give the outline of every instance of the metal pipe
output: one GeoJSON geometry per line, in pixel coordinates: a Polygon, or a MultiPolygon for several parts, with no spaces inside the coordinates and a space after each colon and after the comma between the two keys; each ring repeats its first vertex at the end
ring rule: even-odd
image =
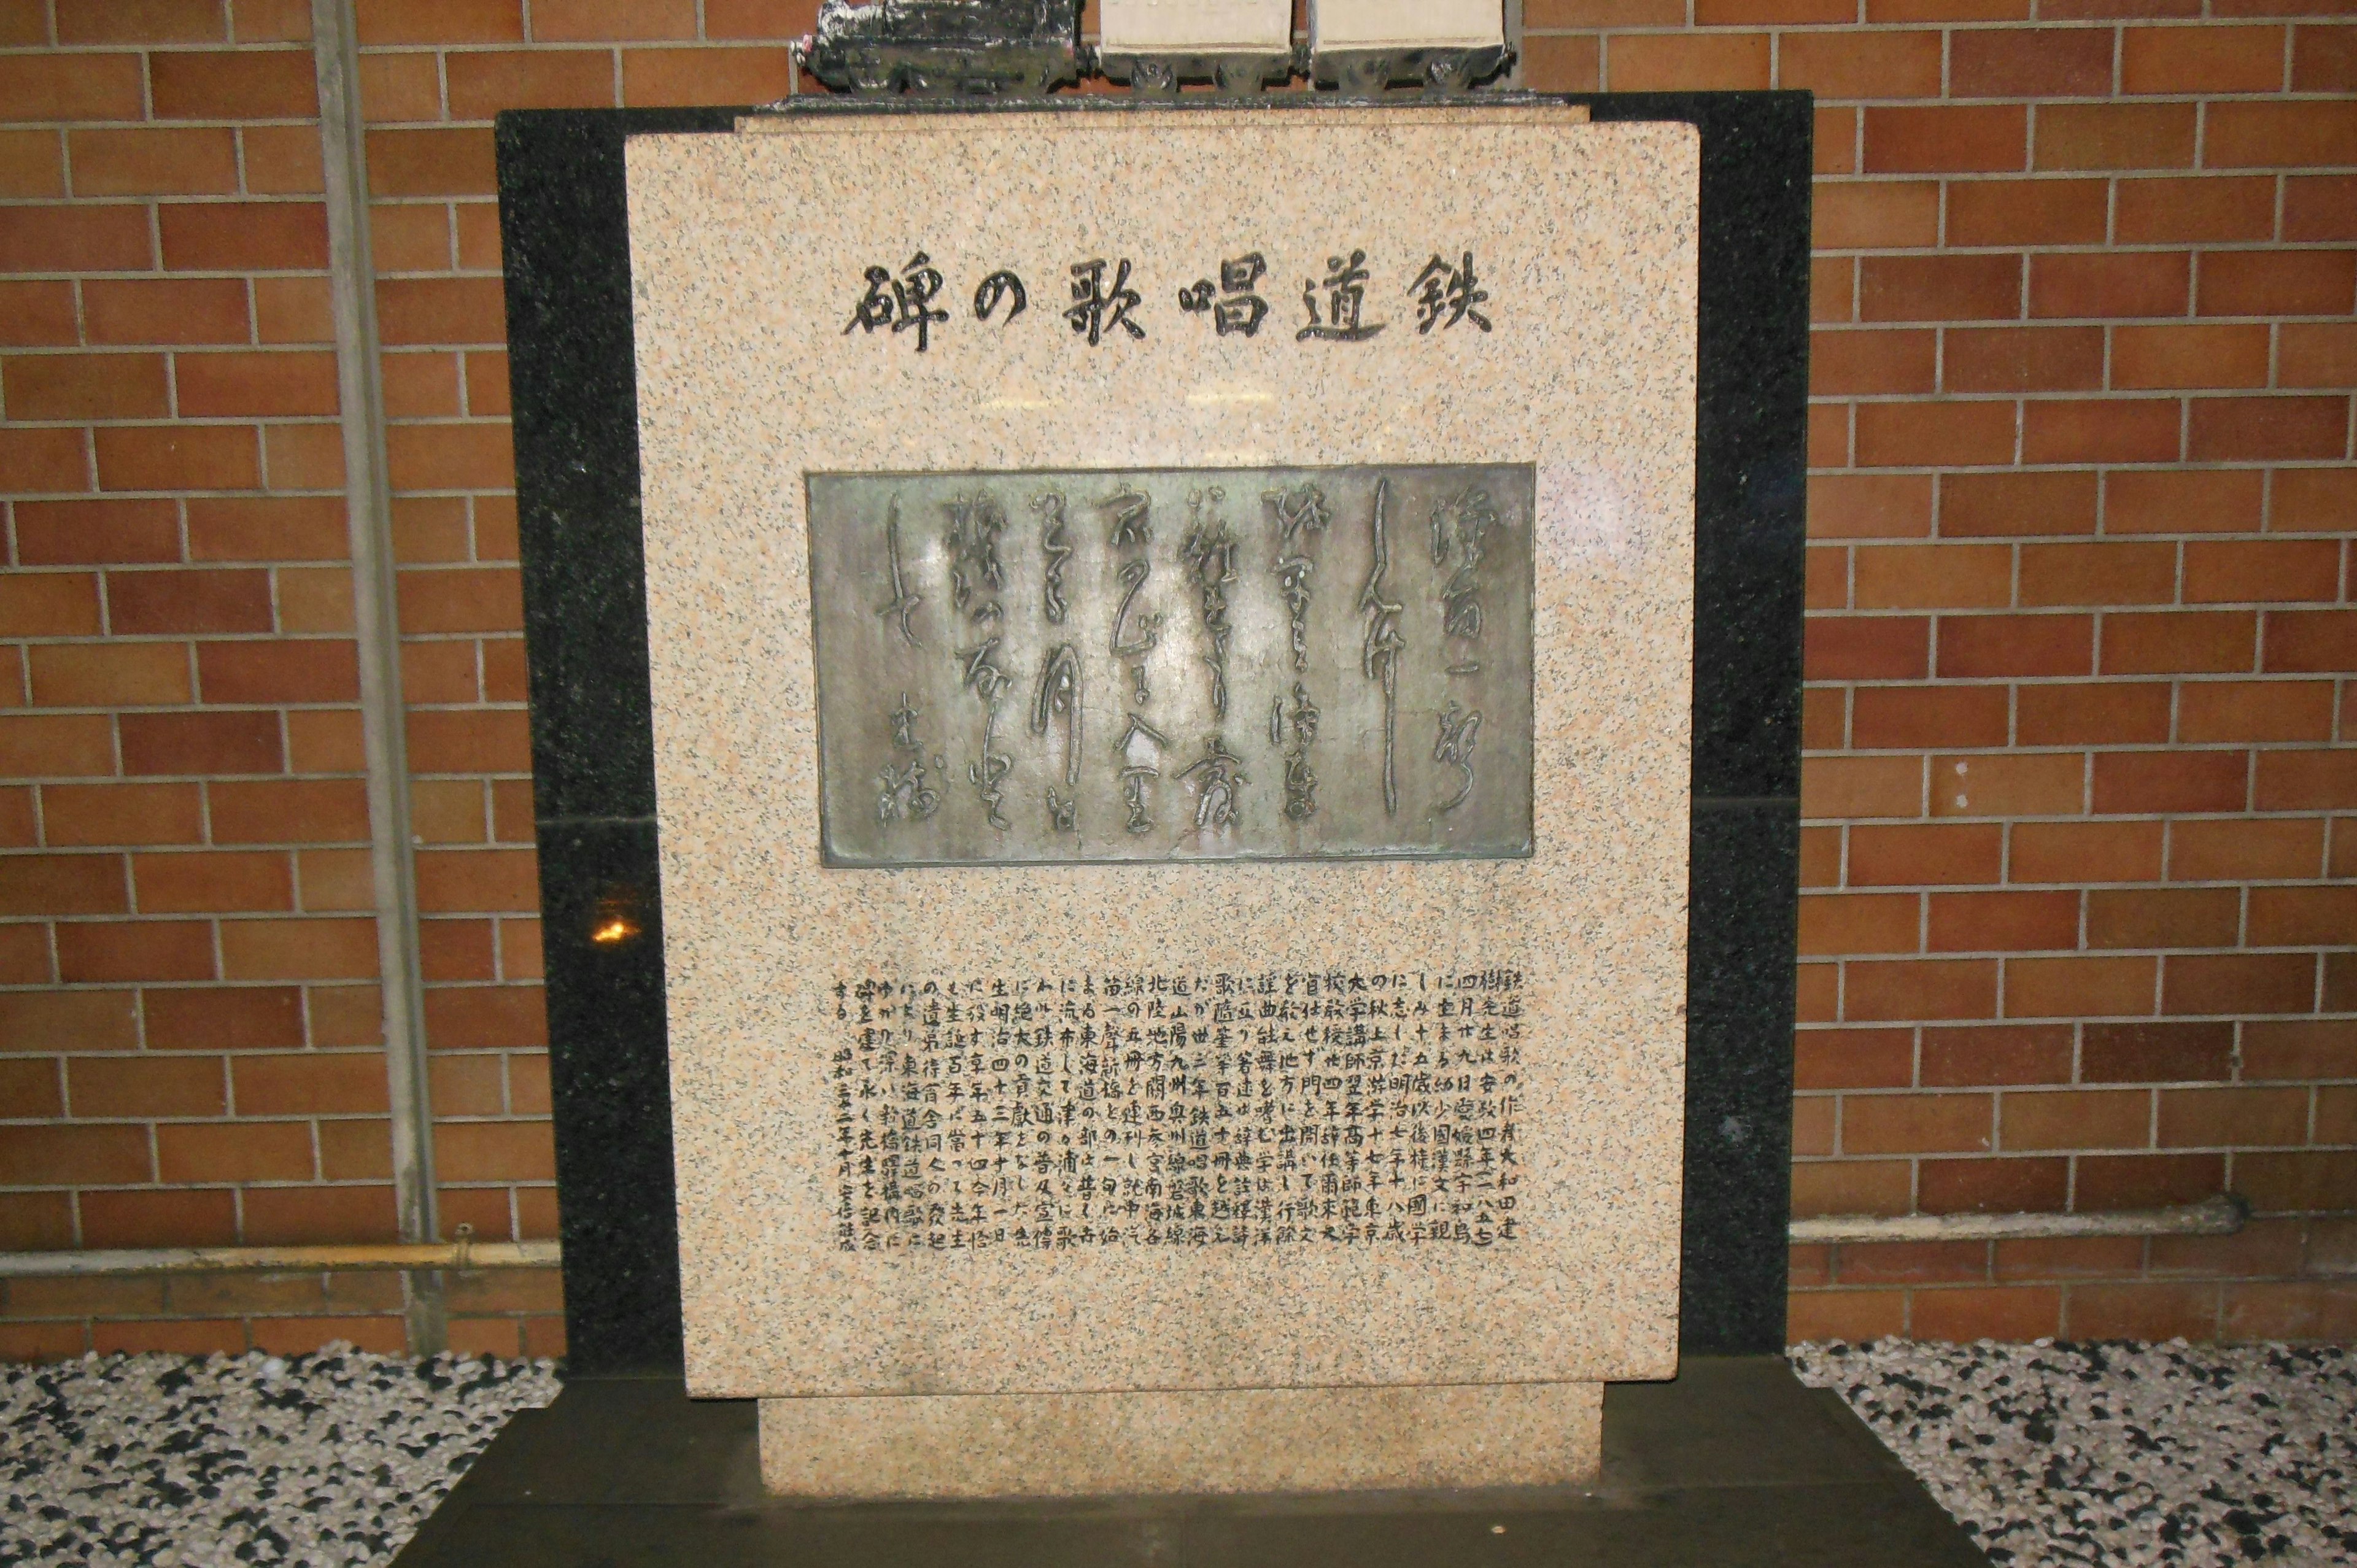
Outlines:
{"type": "Polygon", "coordinates": [[[560,1245],[556,1240],[478,1243],[465,1238],[448,1243],[381,1244],[70,1251],[0,1253],[0,1278],[143,1274],[246,1271],[300,1272],[341,1269],[392,1269],[423,1271],[556,1267],[561,1263],[560,1245]]]}
{"type": "Polygon", "coordinates": [[[2228,1193],[2192,1204],[2159,1208],[2076,1213],[2012,1213],[1886,1216],[1851,1215],[1792,1220],[1789,1239],[1795,1244],[1990,1240],[2082,1237],[2230,1235],[2240,1231],[2248,1217],[2248,1204],[2228,1193]]]}
{"type": "MultiPolygon", "coordinates": [[[[329,248],[329,284],[335,329],[382,993],[393,1180],[399,1233],[409,1243],[429,1243],[438,1235],[396,588],[369,217],[365,130],[359,96],[357,27],[351,0],[311,0],[329,248]]],[[[411,1349],[430,1354],[447,1346],[447,1317],[439,1276],[418,1271],[404,1278],[404,1314],[411,1349]]]]}

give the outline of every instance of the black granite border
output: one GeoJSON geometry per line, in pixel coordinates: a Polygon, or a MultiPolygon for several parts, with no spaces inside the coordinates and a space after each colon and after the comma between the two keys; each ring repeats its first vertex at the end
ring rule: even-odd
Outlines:
{"type": "MultiPolygon", "coordinates": [[[[522,554],[559,1188],[571,1364],[579,1374],[678,1367],[681,1333],[640,537],[623,146],[629,134],[726,131],[743,109],[516,112],[500,114],[497,133],[522,554]]],[[[1811,134],[1807,93],[1579,95],[1598,121],[1686,120],[1703,132],[1693,848],[1682,1338],[1686,1354],[1773,1352],[1783,1344],[1798,848],[1798,768],[1811,134]]],[[[918,113],[1006,105],[816,102],[799,112],[918,113]]],[[[1169,112],[1119,98],[1058,101],[1071,113],[1169,112]]],[[[1269,98],[1271,112],[1316,112],[1311,94],[1269,98]]],[[[1563,100],[1482,95],[1480,102],[1563,100]]]]}

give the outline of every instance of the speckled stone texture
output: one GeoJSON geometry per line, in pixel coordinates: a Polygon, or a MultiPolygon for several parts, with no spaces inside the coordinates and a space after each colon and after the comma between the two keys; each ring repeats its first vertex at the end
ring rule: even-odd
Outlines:
{"type": "MultiPolygon", "coordinates": [[[[1415,1485],[1439,1464],[1465,1481],[1534,1478],[1497,1445],[1512,1433],[1561,1480],[1592,1468],[1594,1391],[1507,1388],[1670,1375],[1676,1361],[1694,553],[1697,135],[1681,124],[1578,126],[1544,109],[1524,123],[1226,122],[1002,114],[759,135],[636,138],[629,149],[648,595],[688,1382],[696,1394],[745,1397],[1346,1391],[1448,1385],[1486,1410],[1445,1459],[1373,1431],[1320,1485],[1415,1485]],[[1527,861],[829,870],[819,865],[803,476],[806,472],[1372,462],[1536,465],[1534,855],[1527,861]],[[835,983],[866,975],[1461,970],[1520,969],[1529,1008],[1519,1240],[1485,1249],[1381,1244],[873,1255],[834,1250],[829,1088],[835,983]],[[1265,252],[1275,327],[1298,315],[1298,279],[1340,248],[1363,248],[1385,282],[1368,312],[1395,325],[1362,344],[1296,343],[1289,329],[1222,339],[1168,298],[1226,253],[1265,252]],[[1033,310],[1011,327],[953,319],[919,357],[908,338],[843,333],[866,268],[922,249],[963,289],[998,265],[1034,280],[1033,310]],[[1133,260],[1146,337],[1091,349],[1060,319],[1065,269],[1095,255],[1133,260]],[[1475,250],[1497,331],[1415,333],[1398,287],[1428,253],[1475,250]]],[[[1175,1484],[1277,1486],[1285,1475],[1211,1453],[1230,1418],[1141,1423],[1175,1484]]],[[[917,1431],[908,1402],[867,1400],[878,1418],[917,1431]]]]}
{"type": "Polygon", "coordinates": [[[1594,1477],[1600,1462],[1600,1384],[1555,1382],[1503,1385],[1249,1390],[1211,1391],[783,1399],[760,1402],[760,1463],[766,1488],[780,1495],[951,1498],[1259,1493],[1552,1485],[1594,1477]]]}

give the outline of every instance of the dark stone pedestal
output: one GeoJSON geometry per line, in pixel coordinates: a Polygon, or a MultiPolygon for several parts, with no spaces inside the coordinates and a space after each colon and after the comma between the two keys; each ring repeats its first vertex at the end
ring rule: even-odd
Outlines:
{"type": "Polygon", "coordinates": [[[636,1568],[1006,1563],[1019,1568],[1222,1565],[1480,1568],[1487,1563],[1610,1568],[1987,1568],[1967,1536],[1833,1393],[1803,1389],[1780,1357],[1689,1359],[1674,1383],[1614,1385],[1605,1394],[1604,1474],[1594,1488],[1285,1498],[1109,1498],[1084,1501],[815,1506],[769,1499],[760,1492],[753,1402],[687,1401],[676,1378],[580,1378],[551,1407],[516,1416],[395,1562],[395,1568],[636,1568]]]}

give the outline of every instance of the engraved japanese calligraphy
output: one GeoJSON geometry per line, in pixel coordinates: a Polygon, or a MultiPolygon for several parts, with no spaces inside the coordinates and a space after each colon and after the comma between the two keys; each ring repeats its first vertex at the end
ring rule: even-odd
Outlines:
{"type": "Polygon", "coordinates": [[[832,986],[828,1069],[835,1175],[829,1198],[835,1250],[848,1251],[1316,1246],[1381,1241],[1488,1248],[1523,1240],[1521,1129],[1525,1004],[1520,971],[1198,973],[844,979],[832,986]]]}
{"type": "Polygon", "coordinates": [[[1532,522],[1535,474],[1527,466],[1383,466],[1379,467],[809,476],[823,859],[841,866],[1340,856],[1507,857],[1532,853],[1532,522]]]}

